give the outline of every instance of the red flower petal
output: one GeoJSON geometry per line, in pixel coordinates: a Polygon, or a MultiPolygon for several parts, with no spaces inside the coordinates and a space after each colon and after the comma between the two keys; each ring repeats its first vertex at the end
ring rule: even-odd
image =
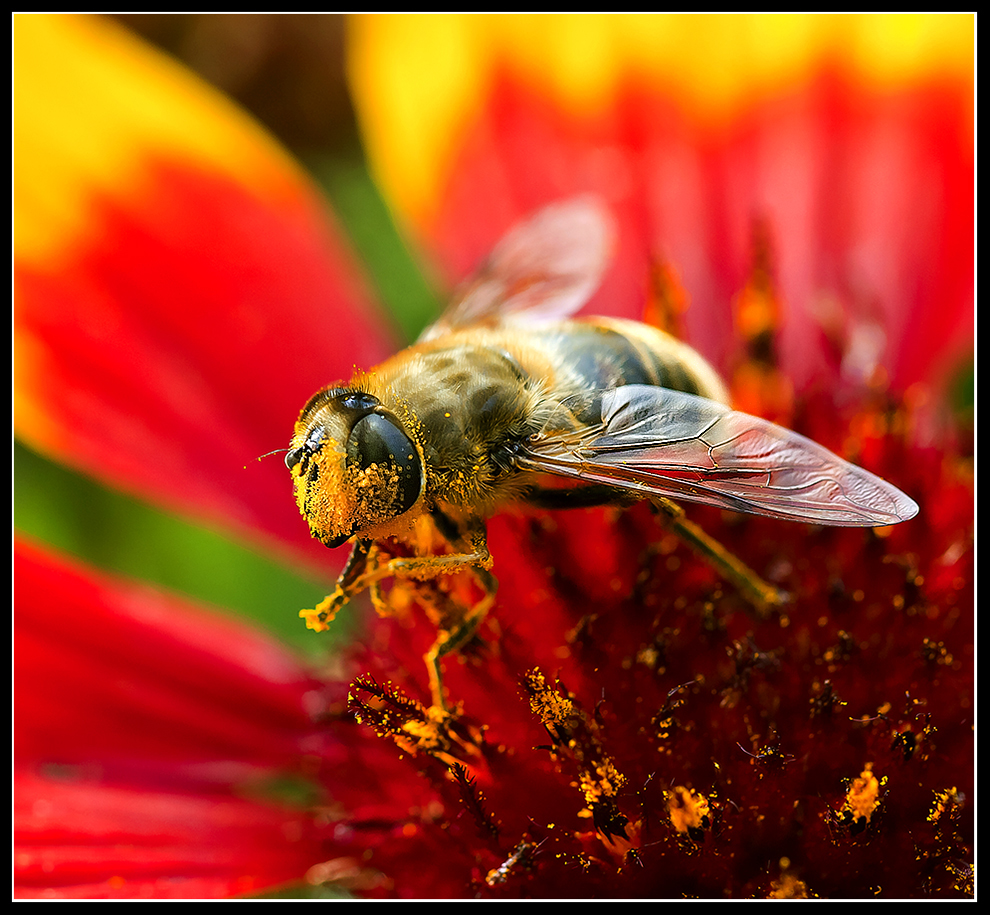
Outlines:
{"type": "Polygon", "coordinates": [[[308,778],[301,764],[305,755],[322,749],[305,706],[315,684],[286,652],[242,625],[148,589],[93,575],[22,543],[15,550],[14,684],[15,814],[15,892],[20,897],[73,898],[226,896],[303,878],[306,869],[325,857],[303,809],[276,802],[271,783],[279,777],[308,778]]]}
{"type": "Polygon", "coordinates": [[[71,564],[56,563],[37,549],[19,543],[15,555],[15,735],[19,759],[73,763],[107,759],[194,762],[201,759],[230,759],[272,766],[296,758],[310,725],[302,698],[313,685],[293,658],[242,624],[192,609],[187,603],[148,588],[90,576],[71,564]]]}
{"type": "Polygon", "coordinates": [[[284,883],[296,882],[320,854],[298,812],[230,796],[186,793],[152,788],[101,784],[86,774],[63,771],[48,777],[17,771],[14,783],[14,896],[20,899],[82,899],[219,898],[256,893],[284,883]]]}

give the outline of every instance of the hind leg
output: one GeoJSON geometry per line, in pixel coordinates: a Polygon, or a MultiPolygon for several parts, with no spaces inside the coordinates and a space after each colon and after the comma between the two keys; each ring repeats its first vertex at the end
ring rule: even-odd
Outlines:
{"type": "Polygon", "coordinates": [[[774,609],[788,603],[787,594],[765,581],[755,572],[696,524],[688,519],[681,507],[667,498],[659,497],[649,500],[664,517],[664,524],[742,594],[760,616],[764,616],[774,609]]]}

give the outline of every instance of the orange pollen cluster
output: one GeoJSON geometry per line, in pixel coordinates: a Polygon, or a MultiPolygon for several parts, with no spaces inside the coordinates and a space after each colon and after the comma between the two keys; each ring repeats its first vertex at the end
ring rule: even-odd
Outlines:
{"type": "Polygon", "coordinates": [[[706,818],[710,817],[710,809],[708,799],[703,795],[691,789],[681,786],[676,786],[668,794],[668,806],[671,822],[675,829],[681,833],[686,833],[690,830],[704,828],[706,818]]]}
{"type": "Polygon", "coordinates": [[[846,794],[845,803],[843,810],[852,814],[854,820],[864,820],[868,823],[873,813],[879,805],[879,797],[880,783],[872,771],[872,764],[867,764],[859,777],[853,779],[846,794]]]}

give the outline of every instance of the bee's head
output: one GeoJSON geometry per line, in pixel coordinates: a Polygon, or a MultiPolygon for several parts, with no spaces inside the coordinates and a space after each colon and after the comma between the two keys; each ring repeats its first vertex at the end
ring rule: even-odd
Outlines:
{"type": "Polygon", "coordinates": [[[380,528],[411,509],[422,497],[425,480],[423,461],[415,443],[395,415],[386,410],[373,395],[354,389],[328,388],[315,395],[301,412],[285,461],[293,476],[297,503],[314,536],[329,547],[339,546],[352,537],[380,528]]]}

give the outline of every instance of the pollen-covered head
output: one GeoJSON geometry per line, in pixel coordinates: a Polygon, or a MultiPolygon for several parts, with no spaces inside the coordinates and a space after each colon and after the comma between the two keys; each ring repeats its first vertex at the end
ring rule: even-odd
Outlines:
{"type": "Polygon", "coordinates": [[[375,531],[379,533],[392,521],[412,509],[421,498],[424,488],[423,460],[414,442],[397,418],[383,407],[374,395],[354,390],[330,388],[315,395],[302,411],[285,461],[293,476],[296,501],[314,536],[329,547],[339,546],[352,537],[375,531]]]}

